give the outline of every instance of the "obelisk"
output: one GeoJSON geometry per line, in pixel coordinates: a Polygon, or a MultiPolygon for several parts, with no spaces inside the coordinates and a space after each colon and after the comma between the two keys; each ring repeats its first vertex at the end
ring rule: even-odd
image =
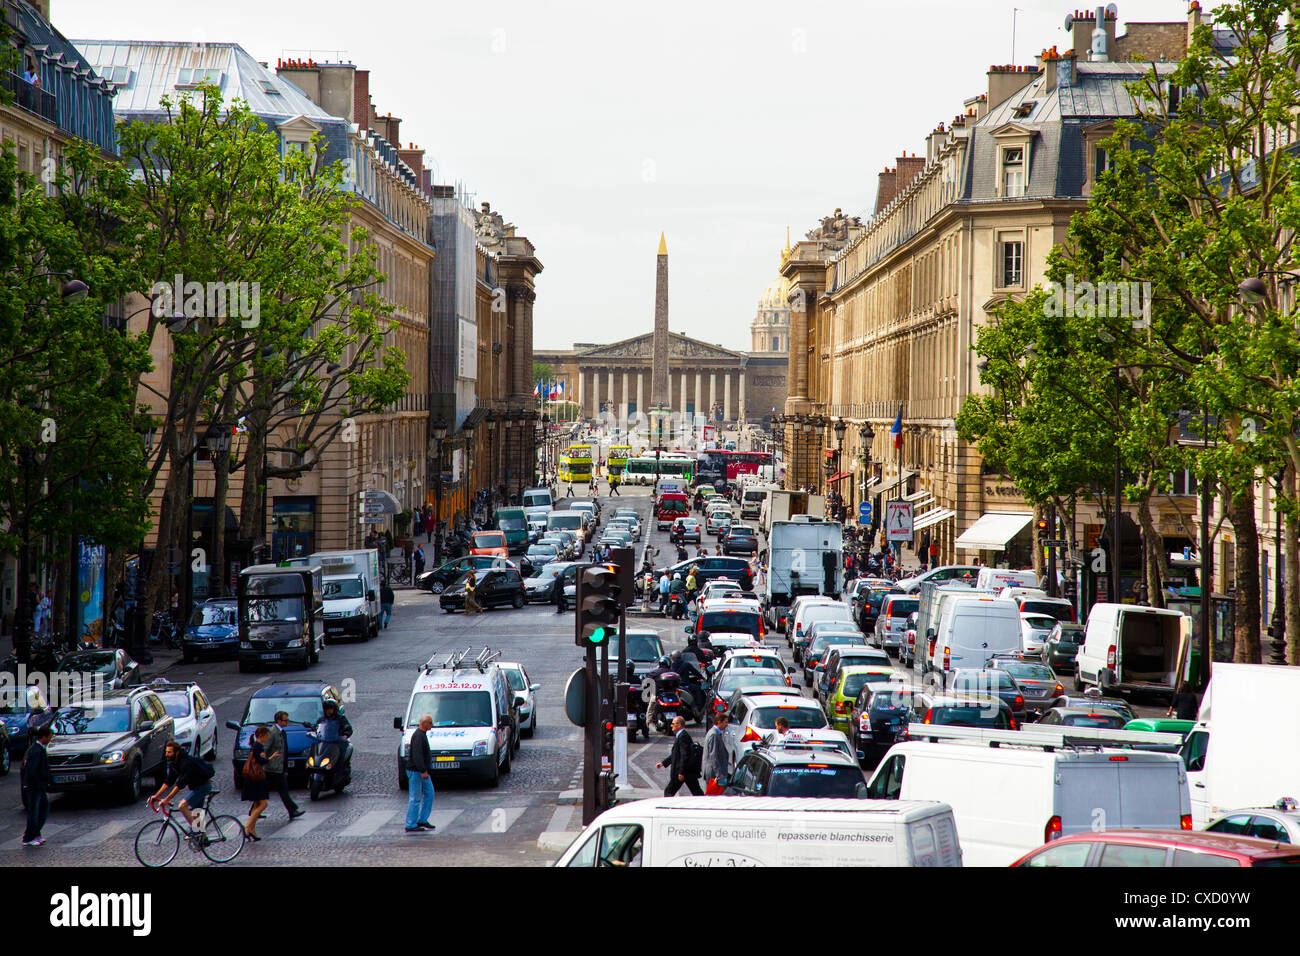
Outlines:
{"type": "Polygon", "coordinates": [[[668,257],[665,238],[662,232],[657,257],[651,390],[650,400],[652,405],[662,404],[665,408],[670,407],[669,382],[668,274],[668,257]]]}

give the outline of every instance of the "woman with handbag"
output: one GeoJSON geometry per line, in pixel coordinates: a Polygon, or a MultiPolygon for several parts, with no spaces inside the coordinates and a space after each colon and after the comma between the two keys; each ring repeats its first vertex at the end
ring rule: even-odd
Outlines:
{"type": "Polygon", "coordinates": [[[243,784],[242,793],[243,799],[251,802],[252,806],[249,818],[244,828],[247,838],[258,842],[260,838],[256,833],[256,821],[268,806],[269,790],[265,766],[269,760],[279,754],[267,755],[265,745],[270,736],[268,727],[260,724],[254,733],[250,753],[242,769],[243,784]]]}

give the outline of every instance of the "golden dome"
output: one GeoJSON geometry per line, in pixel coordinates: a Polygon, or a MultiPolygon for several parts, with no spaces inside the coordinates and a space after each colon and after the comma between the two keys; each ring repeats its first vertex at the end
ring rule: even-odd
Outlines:
{"type": "Polygon", "coordinates": [[[779,275],[764,291],[760,299],[759,309],[789,309],[788,299],[791,287],[788,279],[779,275]]]}

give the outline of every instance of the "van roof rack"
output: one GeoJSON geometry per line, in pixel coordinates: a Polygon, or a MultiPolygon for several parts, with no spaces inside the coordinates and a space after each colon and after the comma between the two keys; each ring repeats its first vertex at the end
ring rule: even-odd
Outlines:
{"type": "Polygon", "coordinates": [[[422,674],[436,669],[451,670],[475,668],[482,673],[487,667],[501,656],[501,650],[493,650],[485,646],[474,660],[466,661],[472,647],[467,646],[463,651],[453,652],[446,657],[440,665],[435,663],[436,655],[428,659],[421,669],[422,674]]]}
{"type": "Polygon", "coordinates": [[[1047,751],[1064,750],[1099,749],[1106,747],[1150,750],[1155,749],[1178,748],[1182,743],[1182,736],[1178,734],[1055,725],[1044,726],[1016,731],[995,730],[986,728],[939,725],[914,725],[908,726],[908,737],[912,740],[928,740],[934,742],[963,742],[982,743],[994,748],[1005,745],[1026,748],[1035,748],[1047,751]]]}

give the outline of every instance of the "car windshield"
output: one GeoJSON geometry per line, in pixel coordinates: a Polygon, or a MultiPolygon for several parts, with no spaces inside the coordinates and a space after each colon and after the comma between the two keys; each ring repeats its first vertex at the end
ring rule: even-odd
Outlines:
{"type": "Polygon", "coordinates": [[[915,696],[912,691],[901,688],[897,690],[876,690],[871,693],[870,706],[872,710],[884,710],[907,709],[911,707],[915,696]]]}
{"type": "Polygon", "coordinates": [[[855,698],[861,690],[864,685],[872,683],[886,683],[896,678],[894,674],[884,672],[859,672],[846,675],[843,684],[842,696],[849,698],[855,698]]]}
{"type": "Polygon", "coordinates": [[[1051,669],[1040,664],[1017,662],[1007,662],[1002,665],[1002,669],[1016,679],[1034,680],[1055,681],[1055,676],[1051,669]]]}
{"type": "Polygon", "coordinates": [[[290,597],[267,597],[249,598],[247,602],[247,615],[249,623],[292,622],[300,621],[303,616],[303,601],[301,597],[292,596],[290,597]]]}
{"type": "Polygon", "coordinates": [[[523,503],[525,507],[544,507],[552,505],[549,493],[545,492],[525,492],[523,499],[523,503]]]}
{"type": "Polygon", "coordinates": [[[731,537],[741,537],[746,536],[751,537],[755,535],[754,529],[744,526],[739,526],[733,525],[730,530],[731,537]]]}
{"type": "Polygon", "coordinates": [[[867,602],[872,608],[879,608],[888,594],[895,593],[892,589],[873,589],[868,591],[867,602]]]}
{"type": "Polygon", "coordinates": [[[429,714],[432,718],[434,728],[455,727],[481,727],[493,725],[491,700],[487,691],[444,691],[417,693],[412,699],[407,720],[407,727],[417,726],[422,715],[429,714]]]}
{"type": "Polygon", "coordinates": [[[324,599],[357,599],[363,596],[362,582],[357,578],[334,581],[324,581],[323,593],[324,599]]]}
{"type": "Polygon", "coordinates": [[[163,692],[158,694],[167,714],[175,718],[189,717],[192,710],[190,694],[186,691],[174,691],[172,692],[163,692]]]}
{"type": "Polygon", "coordinates": [[[1058,632],[1056,639],[1059,643],[1065,644],[1076,645],[1082,643],[1084,632],[1082,629],[1063,629],[1058,632]]]}
{"type": "Polygon", "coordinates": [[[746,633],[756,637],[760,636],[761,618],[758,614],[740,611],[706,611],[700,617],[700,626],[702,630],[710,632],[731,633],[746,633]]]}
{"type": "Polygon", "coordinates": [[[498,524],[501,531],[523,531],[527,529],[527,525],[526,518],[522,516],[498,516],[498,524]]]}
{"type": "Polygon", "coordinates": [[[246,725],[252,724],[273,723],[276,712],[283,711],[287,713],[291,722],[313,727],[323,713],[323,698],[317,695],[297,697],[259,697],[250,699],[241,724],[246,725]]]}
{"type": "Polygon", "coordinates": [[[58,668],[59,672],[92,672],[113,673],[115,669],[115,653],[111,651],[72,654],[66,657],[61,661],[58,668]]]}
{"type": "Polygon", "coordinates": [[[505,547],[505,539],[503,534],[499,532],[482,532],[472,535],[473,546],[477,548],[496,548],[505,547]]]}
{"type": "MultiPolygon", "coordinates": [[[[658,661],[663,655],[662,645],[659,639],[655,637],[636,635],[628,635],[627,644],[626,659],[643,662],[650,661],[658,661]]],[[[608,654],[611,659],[618,657],[619,641],[618,637],[614,637],[609,646],[608,654]]]]}
{"type": "Polygon", "coordinates": [[[1055,602],[1026,600],[1021,606],[1021,614],[1038,614],[1050,617],[1054,621],[1073,622],[1073,613],[1070,605],[1055,602]]]}
{"type": "Polygon", "coordinates": [[[555,557],[558,553],[556,547],[548,545],[534,545],[528,549],[528,557],[555,557]]]}
{"type": "Polygon", "coordinates": [[[862,773],[852,767],[810,764],[802,766],[774,766],[772,770],[767,796],[778,797],[832,797],[851,798],[856,796],[857,786],[863,782],[862,773]]]}
{"type": "Polygon", "coordinates": [[[510,689],[516,691],[521,691],[525,690],[527,686],[522,672],[515,668],[505,668],[504,670],[510,689]]]}
{"type": "Polygon", "coordinates": [[[1087,714],[1076,713],[1062,715],[1061,720],[1062,725],[1114,729],[1122,728],[1126,721],[1119,714],[1107,714],[1093,713],[1087,714]]]}
{"type": "Polygon", "coordinates": [[[128,706],[101,706],[86,708],[74,707],[64,708],[59,711],[55,719],[53,729],[57,735],[72,735],[102,733],[121,733],[130,729],[130,712],[128,706]]]}
{"type": "Polygon", "coordinates": [[[985,703],[974,701],[968,703],[936,706],[930,709],[924,721],[929,724],[956,726],[981,727],[1000,729],[1010,729],[1011,724],[1005,708],[992,701],[985,703]]]}
{"type": "Polygon", "coordinates": [[[809,649],[811,655],[819,654],[832,644],[840,644],[861,645],[865,643],[865,638],[862,634],[853,635],[842,633],[824,633],[818,635],[813,641],[809,649]]]}
{"type": "Polygon", "coordinates": [[[1016,686],[1010,674],[1000,670],[990,670],[958,674],[953,682],[953,686],[963,690],[984,693],[1011,692],[1016,691],[1016,686]]]}
{"type": "Polygon", "coordinates": [[[196,608],[191,616],[189,624],[196,627],[207,625],[236,625],[236,613],[234,605],[203,605],[196,608]]]}
{"type": "Polygon", "coordinates": [[[761,707],[756,709],[750,721],[754,727],[763,730],[774,730],[777,717],[785,717],[791,729],[824,729],[827,725],[826,716],[819,708],[794,705],[783,705],[772,707],[761,707]]]}
{"type": "Polygon", "coordinates": [[[734,654],[727,659],[727,669],[769,669],[784,673],[784,666],[779,658],[762,655],[734,654]]]}

